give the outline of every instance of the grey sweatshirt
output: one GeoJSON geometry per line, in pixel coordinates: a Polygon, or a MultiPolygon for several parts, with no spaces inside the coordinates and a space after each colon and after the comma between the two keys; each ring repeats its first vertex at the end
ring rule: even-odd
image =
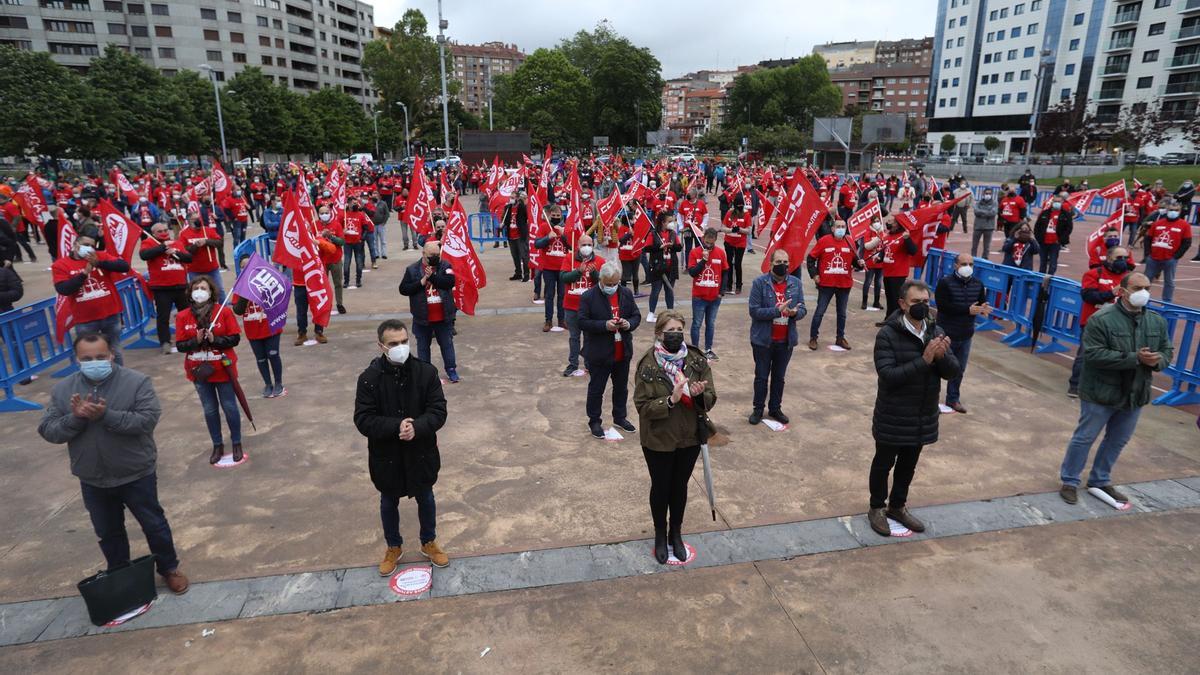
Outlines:
{"type": "Polygon", "coordinates": [[[149,475],[155,471],[157,452],[153,432],[161,414],[161,407],[149,377],[139,372],[113,363],[113,373],[100,383],[94,383],[78,372],[60,381],[53,389],[50,402],[38,427],[39,434],[50,443],[67,444],[72,473],[84,483],[103,488],[119,486],[149,475]],[[77,393],[84,399],[95,396],[106,400],[106,413],[98,420],[94,421],[75,416],[71,411],[70,398],[77,393]]]}
{"type": "Polygon", "coordinates": [[[997,203],[994,199],[987,201],[977,200],[974,205],[974,213],[973,230],[978,231],[991,231],[996,229],[997,221],[997,203]]]}

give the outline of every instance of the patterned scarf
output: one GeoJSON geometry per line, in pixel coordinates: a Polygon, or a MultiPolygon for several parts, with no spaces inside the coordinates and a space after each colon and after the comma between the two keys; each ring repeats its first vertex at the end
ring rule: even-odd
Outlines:
{"type": "MultiPolygon", "coordinates": [[[[684,360],[687,353],[687,344],[681,345],[680,350],[674,353],[669,352],[657,339],[654,346],[654,352],[656,363],[660,366],[671,381],[673,386],[682,380],[686,380],[683,370],[684,360]]],[[[680,400],[690,407],[691,403],[690,393],[686,388],[680,400]]]]}

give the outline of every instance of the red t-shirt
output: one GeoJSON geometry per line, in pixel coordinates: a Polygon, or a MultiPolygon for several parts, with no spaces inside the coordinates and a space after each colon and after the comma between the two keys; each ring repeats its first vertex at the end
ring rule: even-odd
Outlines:
{"type": "Polygon", "coordinates": [[[193,260],[187,266],[188,273],[207,274],[217,269],[219,265],[217,250],[213,247],[201,246],[207,239],[216,239],[220,238],[215,228],[211,227],[196,228],[189,226],[181,230],[179,240],[185,245],[195,245],[199,247],[193,254],[193,260]]]}
{"type": "Polygon", "coordinates": [[[693,232],[698,228],[702,236],[707,214],[707,204],[702,200],[698,199],[694,202],[685,199],[679,203],[678,212],[682,223],[686,228],[695,225],[693,232]]]}
{"type": "Polygon", "coordinates": [[[911,269],[911,258],[905,249],[903,232],[900,233],[888,233],[884,235],[881,245],[883,252],[883,273],[885,277],[907,277],[911,269]]]}
{"type": "Polygon", "coordinates": [[[1002,220],[1009,223],[1015,223],[1019,221],[1021,217],[1021,210],[1026,208],[1027,204],[1023,198],[1019,196],[1010,197],[1006,196],[1000,199],[1000,211],[999,215],[1002,220]]]}
{"type": "MultiPolygon", "coordinates": [[[[1083,275],[1081,285],[1083,289],[1095,289],[1112,292],[1118,287],[1121,281],[1128,273],[1116,274],[1103,267],[1098,267],[1089,270],[1083,275]]],[[[1080,328],[1084,327],[1091,316],[1104,305],[1094,305],[1085,301],[1082,305],[1080,316],[1080,328]]]]}
{"type": "MultiPolygon", "coordinates": [[[[619,362],[624,360],[624,344],[619,328],[614,334],[614,362],[619,362]]],[[[620,305],[619,301],[620,291],[609,296],[609,300],[613,319],[620,319],[620,305]]]]}
{"type": "Polygon", "coordinates": [[[1042,243],[1047,244],[1056,244],[1060,242],[1057,234],[1057,227],[1059,215],[1061,210],[1057,211],[1053,211],[1048,219],[1046,228],[1042,243]]]}
{"type": "MultiPolygon", "coordinates": [[[[709,253],[709,259],[700,273],[694,276],[692,282],[692,297],[709,301],[717,299],[720,294],[721,279],[724,272],[728,267],[728,262],[724,251],[714,246],[709,253]]],[[[692,268],[703,258],[704,250],[702,246],[696,246],[691,251],[688,258],[687,268],[692,268]]]]}
{"type": "Polygon", "coordinates": [[[637,261],[641,253],[634,248],[634,242],[632,236],[632,229],[628,226],[620,226],[618,233],[619,240],[624,239],[627,235],[630,236],[629,242],[619,244],[618,255],[620,261],[624,262],[637,261]]]}
{"type": "Polygon", "coordinates": [[[737,228],[740,230],[736,233],[727,230],[725,233],[725,243],[735,248],[745,249],[747,240],[747,234],[752,224],[752,213],[748,210],[744,211],[740,218],[735,216],[733,209],[726,213],[722,223],[728,228],[737,228]]]}
{"type": "Polygon", "coordinates": [[[436,323],[445,320],[445,313],[440,290],[430,284],[425,289],[428,310],[427,319],[430,323],[436,323]]]}
{"type": "MultiPolygon", "coordinates": [[[[780,316],[773,319],[772,324],[771,336],[772,342],[786,342],[788,338],[788,325],[791,317],[780,316]]],[[[787,299],[787,285],[786,280],[783,282],[773,283],[773,287],[777,303],[785,302],[787,299]]]]}
{"type": "Polygon", "coordinates": [[[852,209],[856,206],[857,200],[857,191],[853,184],[848,183],[841,186],[839,190],[839,205],[843,208],[852,209]]]}
{"type": "Polygon", "coordinates": [[[149,274],[148,287],[153,288],[162,288],[183,286],[187,284],[187,270],[185,264],[170,256],[171,251],[182,251],[185,247],[181,241],[160,241],[150,238],[142,240],[141,249],[145,250],[153,248],[163,244],[168,248],[163,254],[146,261],[149,274]]]}
{"type": "Polygon", "coordinates": [[[566,243],[563,236],[559,236],[551,239],[549,245],[541,252],[540,263],[541,269],[558,272],[567,267],[569,270],[569,264],[566,257],[570,254],[566,247],[566,243]]]}
{"type": "MultiPolygon", "coordinates": [[[[74,295],[75,306],[73,314],[76,324],[97,321],[120,313],[123,307],[115,283],[114,273],[94,267],[82,286],[74,295]]],[[[83,272],[88,261],[65,256],[57,259],[52,266],[52,283],[57,284],[83,272]]],[[[114,261],[118,259],[105,251],[97,251],[98,261],[114,261]]]]}
{"type": "MultiPolygon", "coordinates": [[[[252,302],[248,302],[245,312],[242,317],[243,330],[248,340],[261,340],[282,332],[283,325],[272,331],[266,314],[262,307],[252,302]]],[[[238,298],[235,294],[231,301],[236,302],[238,298]]]]}
{"type": "Polygon", "coordinates": [[[568,285],[563,295],[563,310],[578,311],[581,295],[594,286],[589,273],[594,270],[598,272],[605,262],[601,256],[594,256],[589,261],[577,263],[577,267],[582,273],[581,278],[573,284],[568,285]]]}
{"type": "Polygon", "coordinates": [[[1181,217],[1173,221],[1164,217],[1158,219],[1149,227],[1146,237],[1151,241],[1150,252],[1151,260],[1163,261],[1171,259],[1182,244],[1183,240],[1191,238],[1191,225],[1181,217]]]}
{"type": "Polygon", "coordinates": [[[363,222],[366,218],[362,212],[357,212],[349,211],[346,215],[343,233],[346,244],[357,244],[363,242],[363,234],[365,230],[365,223],[363,222]]]}
{"type": "Polygon", "coordinates": [[[820,238],[808,256],[817,260],[819,279],[819,286],[829,288],[849,288],[853,287],[852,264],[855,258],[854,245],[846,238],[839,239],[830,234],[820,238]]]}
{"type": "MultiPolygon", "coordinates": [[[[200,362],[209,362],[213,364],[214,370],[208,381],[213,382],[226,382],[230,380],[229,369],[236,375],[237,354],[233,348],[219,350],[200,350],[186,354],[184,363],[185,373],[188,380],[194,380],[191,370],[200,362]],[[228,366],[223,362],[229,360],[228,366]]],[[[190,307],[177,314],[175,339],[179,342],[196,338],[199,328],[207,329],[208,325],[197,327],[195,317],[190,307]]],[[[232,311],[228,306],[220,307],[212,329],[214,336],[224,336],[241,334],[237,321],[232,311]]]]}

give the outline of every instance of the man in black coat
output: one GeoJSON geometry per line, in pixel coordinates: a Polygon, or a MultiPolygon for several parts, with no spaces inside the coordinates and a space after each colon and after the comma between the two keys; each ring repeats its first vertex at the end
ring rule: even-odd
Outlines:
{"type": "Polygon", "coordinates": [[[608,261],[601,269],[598,284],[581,295],[577,320],[583,339],[582,356],[590,375],[586,403],[589,428],[593,437],[604,438],[604,432],[601,423],[601,407],[604,391],[610,378],[613,383],[613,425],[627,432],[633,432],[637,429],[627,418],[628,385],[630,365],[633,354],[632,333],[640,324],[641,316],[631,291],[621,285],[622,269],[616,261],[608,261]]]}
{"type": "Polygon", "coordinates": [[[883,536],[890,536],[889,517],[915,532],[924,532],[925,526],[905,508],[908,491],[922,447],[937,441],[941,379],[951,380],[959,374],[959,365],[951,349],[951,341],[929,316],[929,287],[922,280],[910,279],[904,283],[900,293],[900,310],[890,315],[877,335],[874,351],[874,362],[878,377],[878,390],[872,420],[872,432],[877,447],[869,475],[870,501],[868,520],[873,530],[883,536]],[[894,464],[895,472],[891,494],[888,499],[888,480],[894,464]]]}
{"type": "Polygon", "coordinates": [[[418,358],[431,363],[431,349],[433,338],[437,340],[448,379],[453,383],[459,382],[453,338],[456,309],[453,296],[455,281],[452,265],[440,256],[441,246],[436,240],[424,242],[422,258],[408,266],[399,286],[399,293],[409,297],[418,358]]]}
{"type": "Polygon", "coordinates": [[[368,463],[371,480],[380,494],[380,510],[387,550],[379,568],[380,576],[388,576],[394,572],[402,552],[398,504],[401,497],[415,498],[417,502],[422,554],[438,567],[448,566],[449,558],[436,541],[436,510],[433,486],[437,480],[440,464],[436,433],[446,423],[447,406],[437,369],[427,362],[410,357],[410,337],[406,324],[390,318],[377,328],[378,345],[383,354],[376,357],[360,375],[357,384],[354,414],[355,427],[368,439],[368,463]]]}
{"type": "Polygon", "coordinates": [[[948,382],[946,390],[946,406],[956,412],[965,414],[967,410],[960,401],[960,386],[966,369],[977,316],[989,316],[991,308],[986,302],[985,290],[981,281],[973,275],[974,268],[972,256],[964,252],[957,257],[953,274],[943,276],[939,281],[935,291],[937,311],[937,324],[951,340],[950,349],[959,364],[959,374],[948,382]]]}

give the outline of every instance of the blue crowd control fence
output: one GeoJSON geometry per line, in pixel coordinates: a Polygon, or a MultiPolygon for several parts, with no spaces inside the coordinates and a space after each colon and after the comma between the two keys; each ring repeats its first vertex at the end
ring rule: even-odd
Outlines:
{"type": "Polygon", "coordinates": [[[235,274],[240,274],[244,260],[248,258],[252,252],[256,252],[268,261],[272,258],[276,238],[268,233],[262,233],[241,242],[234,249],[233,253],[235,274]]]}
{"type": "MultiPolygon", "coordinates": [[[[15,385],[33,376],[52,369],[65,362],[66,366],[53,373],[56,377],[72,373],[77,368],[69,337],[60,346],[55,339],[55,298],[50,298],[16,308],[0,315],[0,390],[3,394],[0,404],[0,413],[41,409],[41,404],[18,397],[14,389],[15,385]]],[[[117,289],[123,305],[122,315],[123,327],[121,337],[123,342],[136,337],[126,348],[143,348],[158,347],[158,342],[147,333],[153,331],[155,312],[153,303],[146,297],[137,278],[129,278],[118,282],[117,289]]]]}
{"type": "MultiPolygon", "coordinates": [[[[975,275],[983,283],[988,303],[994,308],[990,318],[979,317],[976,330],[1003,330],[1002,322],[1012,323],[1012,331],[1001,340],[1011,347],[1028,347],[1033,345],[1032,326],[1044,275],[975,258],[975,275]]],[[[1172,361],[1163,371],[1171,379],[1171,388],[1152,402],[1159,405],[1200,405],[1200,310],[1153,300],[1148,307],[1167,319],[1169,334],[1175,349],[1172,361]]],[[[1081,342],[1080,318],[1083,307],[1081,283],[1061,277],[1050,277],[1044,318],[1035,352],[1042,353],[1070,351],[1067,345],[1076,346],[1081,342]]],[[[935,286],[942,276],[952,273],[956,252],[931,249],[922,276],[931,286],[935,286]]]]}
{"type": "MultiPolygon", "coordinates": [[[[1097,196],[1092,201],[1081,209],[1085,216],[1095,216],[1107,219],[1120,205],[1121,200],[1117,198],[1107,199],[1097,196]]],[[[974,199],[979,199],[985,189],[992,190],[996,201],[1000,199],[999,186],[994,184],[971,183],[971,191],[974,199]]],[[[1037,194],[1036,203],[1028,206],[1038,208],[1053,195],[1054,191],[1050,189],[1040,189],[1037,194]]],[[[1200,203],[1192,205],[1189,213],[1183,215],[1192,223],[1200,222],[1200,203]]],[[[1092,187],[1097,188],[1105,187],[1101,185],[1092,187]]]]}
{"type": "Polygon", "coordinates": [[[468,230],[470,239],[480,244],[492,242],[504,241],[507,239],[498,230],[499,222],[491,212],[480,212],[468,215],[468,230]]]}

